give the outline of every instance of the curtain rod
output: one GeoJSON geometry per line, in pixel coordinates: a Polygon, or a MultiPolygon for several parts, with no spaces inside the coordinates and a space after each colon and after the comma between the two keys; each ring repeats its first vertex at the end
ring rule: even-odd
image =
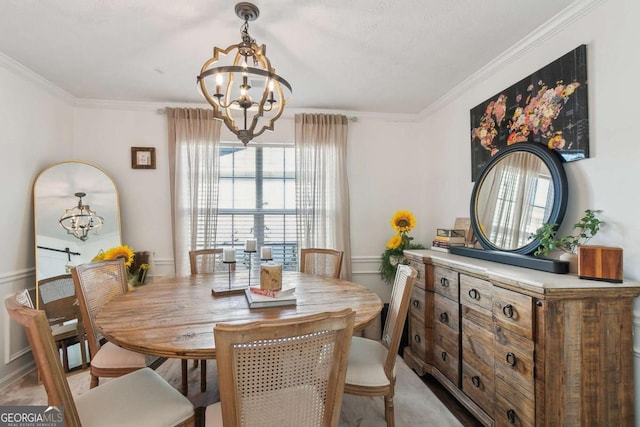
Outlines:
{"type": "MultiPolygon", "coordinates": [[[[355,123],[356,122],[358,122],[358,116],[348,116],[348,120],[355,123]]],[[[164,114],[166,113],[166,109],[164,108],[160,108],[156,110],[157,114],[164,114]]]]}

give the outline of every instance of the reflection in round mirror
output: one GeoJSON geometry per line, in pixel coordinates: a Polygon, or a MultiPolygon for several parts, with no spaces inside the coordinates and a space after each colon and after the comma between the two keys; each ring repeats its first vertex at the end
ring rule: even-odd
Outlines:
{"type": "MultiPolygon", "coordinates": [[[[91,261],[99,252],[121,244],[121,230],[118,195],[115,183],[104,171],[92,165],[79,162],[63,162],[51,166],[40,173],[35,182],[33,191],[34,199],[35,234],[36,248],[36,280],[39,281],[46,278],[69,273],[71,267],[91,261]],[[76,193],[84,193],[81,205],[86,205],[104,220],[102,226],[88,231],[84,240],[62,227],[60,220],[67,211],[78,206],[79,200],[76,193]]],[[[71,221],[64,222],[70,227],[71,221]]],[[[80,220],[77,224],[83,224],[80,220]]]]}
{"type": "Polygon", "coordinates": [[[479,241],[485,249],[497,250],[525,254],[531,254],[539,245],[539,240],[531,240],[530,236],[544,223],[560,223],[564,215],[567,198],[567,182],[563,167],[556,153],[537,143],[518,143],[502,151],[486,165],[474,187],[471,202],[472,225],[479,241]]]}

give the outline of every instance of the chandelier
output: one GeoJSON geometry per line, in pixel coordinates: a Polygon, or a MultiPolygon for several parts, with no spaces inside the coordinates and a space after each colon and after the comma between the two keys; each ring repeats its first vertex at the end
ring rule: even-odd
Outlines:
{"type": "Polygon", "coordinates": [[[214,47],[213,57],[205,62],[197,79],[202,94],[214,110],[214,117],[224,121],[225,125],[246,145],[252,139],[260,135],[266,130],[273,130],[275,121],[280,117],[287,101],[283,93],[283,87],[289,90],[287,96],[292,92],[290,84],[276,73],[266,55],[266,45],[258,45],[248,32],[249,27],[248,22],[259,18],[259,9],[248,1],[236,4],[235,11],[237,16],[244,20],[241,30],[241,42],[224,49],[214,47]],[[218,62],[224,59],[228,60],[227,65],[218,62]]]}
{"type": "Polygon", "coordinates": [[[102,226],[104,221],[102,217],[96,215],[96,212],[90,209],[89,205],[83,205],[82,198],[86,196],[86,194],[82,192],[78,192],[74,195],[79,198],[78,205],[66,210],[59,221],[60,225],[66,230],[68,234],[71,234],[82,241],[86,241],[89,236],[89,232],[93,231],[96,235],[102,226]]]}

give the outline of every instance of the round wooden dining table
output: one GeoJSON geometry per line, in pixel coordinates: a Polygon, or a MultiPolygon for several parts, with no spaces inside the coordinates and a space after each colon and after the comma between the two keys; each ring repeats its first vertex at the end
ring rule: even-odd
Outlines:
{"type": "Polygon", "coordinates": [[[193,359],[215,359],[216,355],[213,330],[217,323],[242,321],[247,322],[271,319],[293,318],[326,311],[334,311],[350,308],[356,312],[355,330],[361,330],[374,321],[382,308],[382,302],[376,293],[361,285],[344,280],[296,272],[283,272],[282,280],[283,288],[295,286],[296,305],[250,309],[244,293],[218,294],[225,289],[249,281],[246,274],[235,273],[230,275],[221,272],[212,274],[204,274],[158,280],[112,299],[96,315],[95,324],[105,338],[123,348],[150,355],[170,358],[193,359]],[[215,288],[217,295],[212,294],[215,288]]]}

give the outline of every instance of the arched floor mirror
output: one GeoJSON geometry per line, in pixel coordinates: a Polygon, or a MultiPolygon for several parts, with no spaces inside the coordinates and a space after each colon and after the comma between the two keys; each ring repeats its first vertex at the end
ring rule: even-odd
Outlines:
{"type": "Polygon", "coordinates": [[[69,161],[51,165],[40,173],[35,182],[33,190],[34,206],[36,257],[36,282],[49,278],[69,273],[72,266],[88,262],[99,252],[121,244],[121,227],[118,191],[112,178],[103,170],[91,164],[73,161],[69,161]],[[95,212],[93,227],[83,226],[84,218],[79,217],[76,211],[79,204],[95,212]],[[72,210],[71,214],[61,225],[61,219],[72,210]],[[100,227],[96,221],[103,221],[100,227]]]}

